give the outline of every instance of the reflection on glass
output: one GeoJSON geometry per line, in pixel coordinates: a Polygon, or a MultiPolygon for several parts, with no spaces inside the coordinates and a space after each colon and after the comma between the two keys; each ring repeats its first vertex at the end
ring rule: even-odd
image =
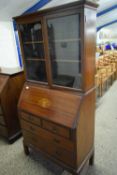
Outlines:
{"type": "Polygon", "coordinates": [[[43,42],[42,29],[41,22],[35,22],[37,23],[21,24],[20,27],[20,31],[23,43],[24,56],[24,60],[26,69],[27,79],[30,80],[38,81],[47,82],[46,72],[44,54],[44,47],[43,42]]]}
{"type": "Polygon", "coordinates": [[[40,81],[47,82],[46,71],[45,65],[45,61],[37,61],[27,60],[26,62],[27,74],[27,78],[30,80],[40,81]]]}
{"type": "Polygon", "coordinates": [[[41,23],[39,22],[37,23],[24,24],[20,25],[20,30],[23,42],[34,41],[42,41],[42,30],[41,23]]]}
{"type": "Polygon", "coordinates": [[[51,62],[52,71],[53,81],[54,84],[62,86],[77,88],[80,88],[81,86],[81,70],[80,43],[80,33],[79,28],[80,30],[79,21],[80,21],[79,16],[78,14],[75,15],[67,16],[51,19],[50,18],[47,22],[48,26],[49,46],[51,62]]]}
{"type": "Polygon", "coordinates": [[[24,52],[26,59],[31,58],[37,58],[44,59],[44,51],[43,44],[24,44],[24,52]]]}

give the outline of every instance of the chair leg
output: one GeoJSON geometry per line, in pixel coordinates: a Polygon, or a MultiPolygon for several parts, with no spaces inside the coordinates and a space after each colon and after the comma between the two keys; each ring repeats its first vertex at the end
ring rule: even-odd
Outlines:
{"type": "Polygon", "coordinates": [[[106,85],[106,92],[108,88],[108,78],[105,83],[106,85]]]}
{"type": "Polygon", "coordinates": [[[101,85],[101,97],[103,94],[103,82],[101,85]]]}
{"type": "Polygon", "coordinates": [[[111,76],[111,86],[113,83],[113,73],[111,76]]]}
{"type": "Polygon", "coordinates": [[[99,88],[99,97],[103,96],[102,95],[102,85],[100,83],[99,88]]]}

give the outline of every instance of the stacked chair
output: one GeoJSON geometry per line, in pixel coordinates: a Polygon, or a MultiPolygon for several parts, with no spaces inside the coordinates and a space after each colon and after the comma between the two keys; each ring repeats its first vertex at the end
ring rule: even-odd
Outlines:
{"type": "Polygon", "coordinates": [[[101,97],[103,95],[104,89],[108,90],[109,85],[112,85],[115,80],[116,80],[117,76],[117,51],[105,51],[103,55],[99,57],[98,58],[96,62],[96,70],[95,79],[95,83],[97,90],[97,95],[101,97]]]}

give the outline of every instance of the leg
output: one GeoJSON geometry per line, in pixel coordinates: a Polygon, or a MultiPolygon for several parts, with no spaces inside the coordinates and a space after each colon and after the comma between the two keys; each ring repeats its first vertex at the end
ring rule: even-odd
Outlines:
{"type": "Polygon", "coordinates": [[[107,91],[110,84],[109,83],[107,79],[106,81],[106,91],[107,91]]]}
{"type": "Polygon", "coordinates": [[[93,166],[94,164],[94,151],[89,160],[89,165],[93,166]]]}
{"type": "Polygon", "coordinates": [[[25,154],[28,155],[29,155],[29,149],[27,145],[26,146],[23,140],[23,145],[25,154]]]}
{"type": "Polygon", "coordinates": [[[99,88],[98,96],[101,97],[101,85],[100,83],[99,88]]]}
{"type": "Polygon", "coordinates": [[[81,170],[80,172],[75,172],[71,174],[73,175],[81,175],[81,170]]]}
{"type": "Polygon", "coordinates": [[[100,97],[102,97],[103,93],[103,83],[101,83],[100,90],[100,97]]]}
{"type": "Polygon", "coordinates": [[[12,137],[8,137],[8,140],[9,144],[12,144],[18,139],[22,136],[21,131],[18,132],[14,135],[12,137]]]}
{"type": "Polygon", "coordinates": [[[75,172],[77,173],[72,173],[72,175],[80,175],[80,173],[79,173],[75,172]]]}
{"type": "Polygon", "coordinates": [[[83,175],[87,174],[87,172],[89,168],[89,160],[87,160],[80,169],[73,174],[71,175],[83,175]]]}
{"type": "Polygon", "coordinates": [[[111,75],[111,86],[113,83],[113,75],[111,75]]]}
{"type": "Polygon", "coordinates": [[[116,79],[116,72],[114,72],[114,82],[116,79]]]}

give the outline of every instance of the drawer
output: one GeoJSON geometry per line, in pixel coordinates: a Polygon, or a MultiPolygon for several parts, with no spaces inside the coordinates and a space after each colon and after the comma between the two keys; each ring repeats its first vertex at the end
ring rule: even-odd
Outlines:
{"type": "Polygon", "coordinates": [[[0,115],[0,124],[5,125],[4,116],[0,115]]]}
{"type": "Polygon", "coordinates": [[[58,146],[57,146],[51,142],[49,143],[41,138],[39,138],[39,139],[35,137],[36,136],[25,131],[23,132],[24,138],[24,142],[25,140],[26,144],[35,146],[36,148],[45,153],[46,153],[52,157],[63,162],[64,163],[69,165],[73,167],[75,163],[75,155],[73,151],[69,151],[62,148],[58,146]]]}
{"type": "Polygon", "coordinates": [[[21,114],[21,118],[25,120],[30,122],[39,126],[41,126],[41,122],[40,118],[33,116],[33,115],[22,112],[21,114]]]}
{"type": "Polygon", "coordinates": [[[40,138],[41,138],[49,143],[52,143],[56,145],[71,151],[72,150],[74,150],[74,143],[71,141],[65,138],[52,133],[48,131],[46,131],[46,130],[34,125],[29,123],[22,120],[21,123],[21,125],[23,129],[23,131],[27,131],[35,135],[35,139],[38,140],[40,138]]]}
{"type": "Polygon", "coordinates": [[[70,133],[69,129],[63,127],[53,123],[46,121],[43,120],[42,123],[43,128],[44,128],[56,134],[63,136],[67,138],[70,138],[70,133]]]}
{"type": "Polygon", "coordinates": [[[7,128],[3,126],[0,125],[0,135],[3,136],[8,136],[7,132],[7,128]]]}

